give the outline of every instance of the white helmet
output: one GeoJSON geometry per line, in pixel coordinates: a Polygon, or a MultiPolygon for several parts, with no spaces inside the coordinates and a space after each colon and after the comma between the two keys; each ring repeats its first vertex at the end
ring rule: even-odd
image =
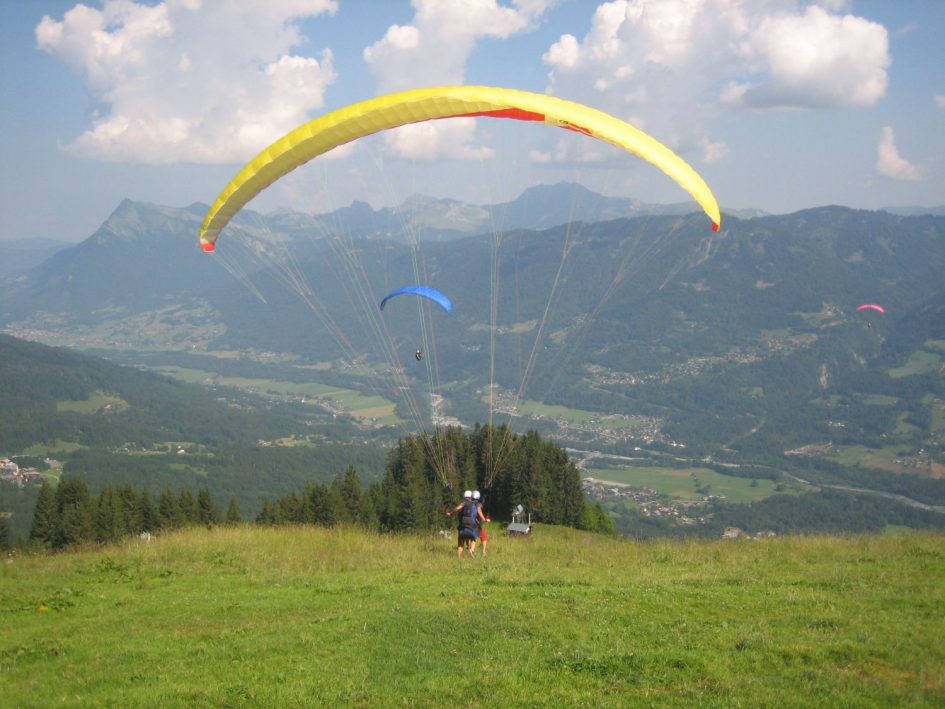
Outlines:
{"type": "Polygon", "coordinates": [[[472,492],[470,490],[466,490],[463,495],[464,499],[473,497],[472,496],[472,492]]]}
{"type": "Polygon", "coordinates": [[[481,496],[479,491],[477,490],[475,491],[474,491],[472,495],[474,500],[479,500],[481,496]]]}

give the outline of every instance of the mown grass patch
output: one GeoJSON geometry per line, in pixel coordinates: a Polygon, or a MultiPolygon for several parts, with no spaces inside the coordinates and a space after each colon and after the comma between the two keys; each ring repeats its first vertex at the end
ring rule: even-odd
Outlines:
{"type": "MultiPolygon", "coordinates": [[[[583,427],[589,430],[593,427],[610,430],[616,430],[636,428],[650,424],[652,420],[646,417],[636,416],[608,415],[597,412],[527,400],[517,401],[517,413],[522,416],[550,419],[557,419],[565,421],[572,426],[583,427]]],[[[482,397],[484,402],[488,401],[488,397],[482,397]]]]}
{"type": "Polygon", "coordinates": [[[58,439],[49,443],[38,443],[23,449],[22,454],[27,456],[46,457],[56,454],[65,454],[86,448],[86,446],[75,442],[58,439]]]}
{"type": "Polygon", "coordinates": [[[751,479],[723,475],[706,468],[667,468],[626,466],[628,467],[589,468],[585,475],[601,480],[611,481],[635,487],[648,488],[670,497],[682,500],[697,500],[706,495],[724,496],[728,502],[751,502],[760,500],[776,493],[800,491],[795,483],[780,482],[781,489],[775,489],[779,483],[768,479],[751,479]]]}
{"type": "Polygon", "coordinates": [[[109,394],[101,390],[97,390],[90,395],[87,399],[81,401],[65,400],[57,402],[56,407],[57,412],[71,412],[83,414],[92,414],[104,411],[122,411],[128,408],[128,404],[124,400],[117,396],[109,394]]]}
{"type": "Polygon", "coordinates": [[[906,364],[901,367],[888,370],[889,376],[895,379],[918,374],[924,374],[936,371],[941,361],[941,356],[937,353],[920,350],[912,354],[906,364]]]}
{"type": "Polygon", "coordinates": [[[929,467],[915,466],[914,461],[916,453],[911,446],[899,444],[875,448],[860,445],[836,446],[831,454],[825,458],[846,466],[858,465],[863,467],[887,471],[892,473],[925,476],[930,474],[929,467]]]}
{"type": "Polygon", "coordinates": [[[4,679],[4,701],[12,706],[89,705],[120,706],[394,706],[545,705],[549,706],[720,705],[940,706],[945,700],[945,536],[925,533],[884,536],[785,538],[754,542],[630,543],[539,525],[532,540],[512,540],[494,533],[489,558],[454,558],[451,541],[424,535],[384,537],[351,530],[237,528],[186,531],[143,542],[37,558],[15,558],[0,574],[0,671],[4,679]]]}
{"type": "Polygon", "coordinates": [[[160,371],[187,382],[232,387],[252,393],[284,397],[297,397],[315,405],[328,405],[363,421],[370,422],[376,425],[397,425],[403,422],[394,412],[395,404],[380,396],[365,395],[357,391],[313,382],[293,382],[263,378],[229,377],[219,375],[202,370],[177,367],[161,367],[160,371]]]}

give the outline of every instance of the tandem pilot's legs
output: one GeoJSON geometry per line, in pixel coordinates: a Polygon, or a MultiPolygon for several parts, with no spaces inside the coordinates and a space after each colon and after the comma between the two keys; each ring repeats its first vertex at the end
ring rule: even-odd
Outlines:
{"type": "Polygon", "coordinates": [[[469,551],[470,556],[475,556],[476,542],[476,537],[460,532],[458,536],[457,553],[457,557],[462,557],[464,549],[469,551]]]}

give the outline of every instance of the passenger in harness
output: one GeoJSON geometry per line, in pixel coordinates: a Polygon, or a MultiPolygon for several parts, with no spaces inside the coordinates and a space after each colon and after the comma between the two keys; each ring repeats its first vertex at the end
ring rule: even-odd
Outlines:
{"type": "Polygon", "coordinates": [[[481,554],[484,558],[487,554],[488,538],[488,532],[483,523],[491,521],[489,517],[485,516],[484,510],[485,504],[479,491],[473,491],[473,499],[480,507],[483,512],[480,518],[478,529],[478,538],[481,550],[481,554]]]}
{"type": "Polygon", "coordinates": [[[475,556],[476,543],[478,536],[478,531],[484,516],[480,506],[474,499],[471,491],[465,490],[463,502],[452,509],[447,509],[446,513],[447,517],[458,512],[458,533],[457,556],[461,558],[464,548],[469,550],[470,556],[475,556]]]}

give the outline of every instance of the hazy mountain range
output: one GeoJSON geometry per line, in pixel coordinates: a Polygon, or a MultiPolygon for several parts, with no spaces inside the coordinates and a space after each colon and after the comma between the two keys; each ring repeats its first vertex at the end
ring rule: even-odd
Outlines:
{"type": "Polygon", "coordinates": [[[349,403],[326,403],[378,435],[386,429],[380,403],[387,402],[402,424],[389,430],[395,436],[434,417],[470,425],[493,417],[521,429],[532,426],[575,448],[668,464],[674,457],[724,466],[765,466],[813,481],[868,487],[939,504],[945,500],[945,217],[823,207],[780,216],[724,213],[723,231],[713,234],[704,216],[673,208],[659,210],[562,185],[531,190],[514,202],[487,210],[446,200],[412,200],[399,210],[373,210],[360,203],[323,217],[284,212],[264,216],[244,210],[223,234],[213,257],[200,252],[195,240],[206,206],[178,209],[125,201],[92,237],[5,281],[0,304],[0,328],[15,336],[85,350],[124,362],[246,382],[255,387],[334,386],[374,402],[356,414],[349,403]],[[454,312],[418,310],[415,301],[377,311],[382,294],[418,281],[448,292],[454,312]],[[855,311],[866,302],[883,304],[885,314],[855,311]],[[412,354],[422,345],[427,356],[418,364],[412,354]]]}

